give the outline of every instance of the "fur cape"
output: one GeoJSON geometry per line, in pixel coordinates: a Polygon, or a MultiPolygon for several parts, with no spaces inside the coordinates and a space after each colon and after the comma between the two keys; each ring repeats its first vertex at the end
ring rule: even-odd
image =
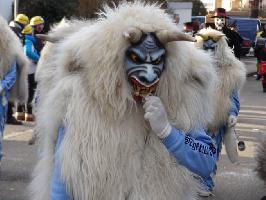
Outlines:
{"type": "MultiPolygon", "coordinates": [[[[215,91],[213,95],[214,103],[214,117],[212,121],[208,124],[207,129],[212,133],[217,133],[220,127],[224,126],[227,123],[232,102],[231,101],[230,97],[233,89],[236,89],[239,95],[240,90],[243,86],[245,82],[246,76],[246,70],[243,63],[238,60],[235,56],[231,48],[227,44],[225,35],[221,32],[210,28],[200,30],[198,34],[196,46],[203,48],[203,37],[212,38],[217,41],[217,45],[214,54],[214,58],[216,62],[215,66],[218,78],[215,87],[215,91]]],[[[234,127],[226,127],[225,134],[223,140],[225,147],[229,160],[233,163],[238,163],[237,140],[236,136],[234,132],[234,127]]]]}
{"type": "MultiPolygon", "coordinates": [[[[91,23],[90,21],[74,20],[68,20],[64,19],[59,23],[54,25],[48,35],[38,35],[36,36],[45,41],[46,41],[46,45],[44,47],[41,52],[41,58],[38,63],[35,75],[35,79],[38,84],[37,87],[34,100],[36,97],[38,100],[38,107],[40,107],[48,92],[53,86],[53,84],[56,80],[57,76],[53,76],[56,68],[57,51],[54,47],[62,40],[80,29],[85,26],[89,26],[91,23]],[[41,93],[38,91],[42,91],[41,93]]],[[[34,108],[37,109],[37,107],[34,108]]]]}
{"type": "Polygon", "coordinates": [[[258,175],[265,183],[266,185],[266,138],[264,138],[264,139],[259,145],[257,151],[257,157],[256,155],[257,165],[256,170],[258,174],[258,175]]]}
{"type": "Polygon", "coordinates": [[[28,94],[28,83],[27,78],[28,72],[27,74],[27,69],[29,62],[23,52],[22,46],[18,38],[15,34],[9,27],[4,19],[0,16],[0,36],[1,34],[0,41],[0,80],[1,78],[1,81],[11,68],[13,62],[17,62],[17,75],[15,85],[12,87],[11,92],[11,101],[17,101],[22,103],[27,102],[28,94]]]}
{"type": "MultiPolygon", "coordinates": [[[[125,53],[130,44],[123,36],[123,32],[132,27],[136,27],[144,32],[153,32],[163,29],[171,31],[178,31],[171,18],[155,5],[149,5],[138,2],[130,3],[125,2],[113,9],[106,7],[96,22],[84,26],[60,40],[51,47],[53,54],[43,54],[39,63],[46,64],[52,72],[46,78],[50,79],[52,83],[39,90],[41,94],[47,97],[43,99],[42,106],[37,109],[37,123],[36,127],[42,138],[42,156],[36,167],[31,185],[31,200],[49,200],[50,183],[54,164],[54,152],[58,129],[61,125],[65,126],[66,133],[60,149],[61,169],[62,180],[66,183],[67,190],[72,199],[84,200],[93,199],[110,199],[114,200],[127,199],[151,199],[155,200],[168,199],[195,199],[197,184],[188,170],[178,164],[165,148],[156,135],[152,133],[148,123],[144,119],[144,111],[141,105],[137,105],[131,95],[131,88],[128,82],[123,65],[125,53]]],[[[211,104],[214,82],[216,75],[210,57],[204,52],[195,48],[190,42],[171,42],[165,45],[167,52],[165,70],[161,76],[156,95],[160,97],[164,104],[173,127],[187,131],[199,125],[206,125],[212,116],[211,104]]],[[[38,75],[38,82],[45,78],[42,69],[38,75]]],[[[38,66],[39,70],[45,66],[38,66]]]]}
{"type": "MultiPolygon", "coordinates": [[[[208,129],[215,132],[228,121],[228,114],[231,107],[231,102],[230,98],[232,90],[236,89],[239,93],[245,82],[246,78],[246,69],[243,63],[236,58],[231,48],[227,44],[225,35],[221,32],[210,28],[206,28],[199,31],[198,35],[204,35],[208,37],[216,38],[220,38],[218,42],[217,41],[217,46],[216,50],[214,54],[214,58],[216,63],[215,66],[218,78],[216,82],[216,86],[215,92],[213,97],[215,105],[214,117],[210,124],[208,124],[208,129]]],[[[203,38],[200,36],[196,36],[197,42],[196,46],[202,49],[203,45],[203,38]]]]}

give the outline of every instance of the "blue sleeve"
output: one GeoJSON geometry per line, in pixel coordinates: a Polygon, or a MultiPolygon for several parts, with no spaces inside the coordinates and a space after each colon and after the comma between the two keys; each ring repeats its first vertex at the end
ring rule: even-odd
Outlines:
{"type": "Polygon", "coordinates": [[[166,147],[173,155],[176,159],[178,163],[184,166],[191,171],[196,174],[203,178],[210,177],[210,173],[215,173],[216,167],[217,154],[216,149],[210,136],[209,137],[203,129],[204,128],[191,131],[187,134],[178,129],[172,128],[170,135],[164,139],[163,138],[163,143],[166,147]]]}
{"type": "Polygon", "coordinates": [[[68,200],[70,199],[67,193],[65,184],[63,182],[61,178],[61,174],[60,157],[59,152],[60,146],[65,134],[64,128],[60,128],[59,130],[56,147],[55,154],[55,159],[54,164],[55,162],[54,169],[52,177],[51,190],[50,196],[51,194],[51,200],[68,200]]]}
{"type": "Polygon", "coordinates": [[[240,108],[240,102],[238,97],[238,93],[236,89],[233,89],[233,90],[230,97],[231,101],[231,107],[229,111],[229,115],[231,115],[238,116],[238,115],[240,108]]]}
{"type": "Polygon", "coordinates": [[[28,40],[25,40],[24,51],[25,55],[32,60],[37,62],[38,61],[40,56],[38,54],[35,50],[34,52],[34,49],[32,41],[28,40]]]}
{"type": "Polygon", "coordinates": [[[8,91],[6,90],[10,90],[15,83],[16,79],[16,62],[13,62],[11,67],[10,71],[6,74],[1,82],[2,89],[8,91]]]}

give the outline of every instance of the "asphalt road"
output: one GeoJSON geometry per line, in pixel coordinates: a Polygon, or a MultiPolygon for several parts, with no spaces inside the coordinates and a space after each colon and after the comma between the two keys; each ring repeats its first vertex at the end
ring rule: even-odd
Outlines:
{"type": "MultiPolygon", "coordinates": [[[[215,185],[214,196],[204,199],[211,200],[259,200],[262,196],[266,195],[266,188],[263,184],[257,177],[254,171],[255,164],[254,156],[257,143],[264,136],[266,136],[266,93],[262,93],[262,88],[260,82],[255,80],[255,77],[249,76],[241,94],[241,110],[237,126],[237,130],[240,139],[245,141],[246,145],[246,150],[242,152],[239,152],[240,158],[240,164],[238,165],[231,164],[223,150],[219,163],[218,161],[218,170],[215,179],[216,187],[215,185]]],[[[30,180],[30,175],[37,158],[37,149],[36,145],[30,147],[27,143],[30,137],[32,129],[31,124],[27,124],[24,126],[7,126],[5,132],[3,146],[5,154],[1,163],[0,178],[0,200],[28,200],[27,187],[30,180]]],[[[246,58],[242,60],[247,64],[247,69],[248,73],[254,72],[256,62],[254,58],[246,58]]]]}

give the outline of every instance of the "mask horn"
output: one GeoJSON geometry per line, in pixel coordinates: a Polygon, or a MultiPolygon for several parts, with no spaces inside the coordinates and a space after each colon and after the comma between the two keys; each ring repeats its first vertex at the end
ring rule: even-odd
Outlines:
{"type": "Polygon", "coordinates": [[[204,41],[209,39],[210,38],[206,35],[199,33],[196,34],[196,35],[201,37],[204,41]]]}
{"type": "Polygon", "coordinates": [[[196,39],[189,35],[181,32],[175,32],[173,31],[171,32],[167,30],[159,30],[161,31],[157,31],[156,34],[157,37],[162,44],[165,44],[169,42],[176,41],[185,41],[196,42],[196,39]]]}
{"type": "Polygon", "coordinates": [[[128,30],[124,32],[123,31],[123,36],[132,43],[137,43],[139,40],[140,42],[140,40],[142,36],[142,31],[140,29],[132,27],[133,28],[131,28],[128,30]]]}
{"type": "Polygon", "coordinates": [[[61,39],[59,38],[54,36],[43,34],[36,34],[36,37],[44,41],[49,41],[47,42],[55,43],[59,41],[61,39]]]}
{"type": "Polygon", "coordinates": [[[213,39],[216,43],[217,42],[224,36],[226,35],[224,34],[220,34],[222,35],[214,36],[213,39]]]}

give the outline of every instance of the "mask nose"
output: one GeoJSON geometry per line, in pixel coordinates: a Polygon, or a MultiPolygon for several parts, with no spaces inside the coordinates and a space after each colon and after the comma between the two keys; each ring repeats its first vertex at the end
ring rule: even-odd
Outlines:
{"type": "Polygon", "coordinates": [[[141,82],[146,84],[150,84],[156,81],[158,77],[158,76],[155,72],[152,65],[148,65],[147,64],[146,69],[145,71],[141,71],[139,74],[139,77],[138,77],[141,82]]]}
{"type": "Polygon", "coordinates": [[[141,83],[149,84],[154,83],[157,79],[158,78],[157,74],[153,73],[140,73],[138,77],[139,81],[143,82],[141,83]]]}

